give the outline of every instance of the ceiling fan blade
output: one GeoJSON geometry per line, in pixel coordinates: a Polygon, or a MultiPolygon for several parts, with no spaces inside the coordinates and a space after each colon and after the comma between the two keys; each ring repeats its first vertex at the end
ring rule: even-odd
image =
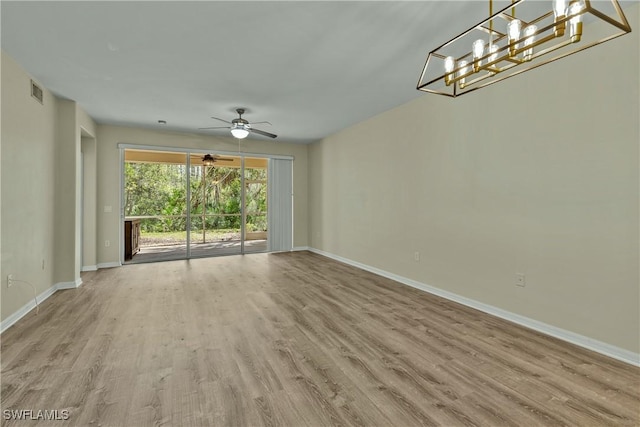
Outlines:
{"type": "Polygon", "coordinates": [[[277,135],[267,132],[259,130],[254,128],[249,128],[250,132],[255,133],[268,137],[272,138],[276,138],[277,136],[277,135]]]}
{"type": "Polygon", "coordinates": [[[220,120],[218,121],[223,121],[223,122],[231,124],[232,123],[228,121],[220,118],[214,117],[210,117],[213,119],[220,120]]]}
{"type": "MultiPolygon", "coordinates": [[[[225,158],[219,157],[216,155],[210,156],[214,162],[221,161],[234,161],[234,159],[230,158],[225,158]]],[[[204,159],[207,155],[206,153],[204,157],[202,155],[192,154],[190,156],[192,160],[204,160],[204,159]]]]}
{"type": "Polygon", "coordinates": [[[199,128],[197,129],[204,130],[221,129],[230,129],[230,127],[201,127],[203,128],[199,128]]]}
{"type": "Polygon", "coordinates": [[[260,122],[251,122],[250,125],[261,124],[266,124],[271,125],[273,124],[267,121],[262,121],[260,122]]]}

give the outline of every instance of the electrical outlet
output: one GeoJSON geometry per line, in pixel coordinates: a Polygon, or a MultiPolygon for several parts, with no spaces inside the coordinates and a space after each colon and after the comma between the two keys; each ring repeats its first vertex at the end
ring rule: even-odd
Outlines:
{"type": "Polygon", "coordinates": [[[42,270],[45,270],[45,259],[42,259],[42,270]]]}
{"type": "Polygon", "coordinates": [[[12,286],[13,284],[13,275],[11,274],[10,273],[7,277],[7,286],[8,288],[12,286]]]}
{"type": "Polygon", "coordinates": [[[110,242],[109,240],[105,240],[105,247],[110,247],[110,242]]]}
{"type": "Polygon", "coordinates": [[[414,251],[414,260],[417,262],[421,261],[420,260],[420,254],[417,250],[415,253],[414,251]]]}
{"type": "Polygon", "coordinates": [[[516,286],[523,287],[525,287],[525,274],[520,273],[516,273],[516,286]]]}

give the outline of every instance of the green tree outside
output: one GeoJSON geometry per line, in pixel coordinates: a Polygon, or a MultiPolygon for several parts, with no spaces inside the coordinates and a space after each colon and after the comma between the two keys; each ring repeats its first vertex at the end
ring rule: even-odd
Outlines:
{"type": "MultiPolygon", "coordinates": [[[[179,235],[183,233],[186,241],[186,226],[187,206],[186,195],[187,169],[185,165],[158,163],[143,163],[125,162],[125,216],[159,216],[159,219],[141,219],[141,229],[143,240],[146,235],[164,233],[168,235],[179,235]]],[[[217,234],[239,232],[242,223],[241,206],[241,172],[240,168],[192,166],[190,170],[191,196],[191,232],[201,231],[204,212],[205,233],[212,237],[217,234]]],[[[247,231],[267,231],[267,218],[266,169],[245,169],[245,188],[247,219],[247,231]]]]}

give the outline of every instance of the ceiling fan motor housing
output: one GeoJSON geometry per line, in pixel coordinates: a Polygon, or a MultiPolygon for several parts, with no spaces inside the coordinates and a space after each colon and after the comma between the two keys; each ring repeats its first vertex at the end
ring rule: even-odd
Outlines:
{"type": "Polygon", "coordinates": [[[249,123],[247,120],[240,118],[236,118],[238,119],[233,119],[232,122],[233,125],[249,125],[249,123]]]}

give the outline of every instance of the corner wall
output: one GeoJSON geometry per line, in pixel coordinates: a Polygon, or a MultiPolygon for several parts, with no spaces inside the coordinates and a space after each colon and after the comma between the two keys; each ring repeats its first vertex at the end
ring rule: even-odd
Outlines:
{"type": "MultiPolygon", "coordinates": [[[[120,161],[118,143],[203,150],[203,152],[219,151],[238,152],[238,140],[224,137],[210,137],[193,134],[185,134],[137,128],[106,125],[98,125],[98,216],[97,220],[98,234],[98,267],[120,265],[120,247],[123,243],[123,238],[120,234],[120,218],[118,210],[120,203],[120,161]],[[104,206],[111,206],[111,212],[105,212],[104,206]],[[104,241],[110,240],[110,246],[105,248],[104,241]]],[[[291,155],[295,158],[293,165],[294,203],[294,247],[307,246],[308,242],[307,151],[307,145],[282,143],[275,141],[262,141],[246,139],[242,141],[242,151],[247,153],[291,155]]]]}
{"type": "Polygon", "coordinates": [[[82,252],[83,236],[82,230],[83,218],[83,193],[82,140],[83,136],[96,136],[96,126],[93,120],[79,107],[75,101],[67,100],[58,100],[57,124],[56,175],[56,202],[55,278],[56,282],[66,287],[74,287],[81,284],[80,273],[82,269],[82,252]]]}
{"type": "Polygon", "coordinates": [[[56,154],[55,219],[56,236],[66,236],[61,239],[55,238],[55,261],[54,277],[56,282],[75,282],[79,277],[80,269],[75,273],[75,228],[76,214],[75,210],[76,190],[75,186],[77,157],[80,153],[76,153],[75,128],[76,102],[69,100],[63,99],[58,101],[57,118],[57,139],[56,154]]]}
{"type": "Polygon", "coordinates": [[[82,190],[82,242],[81,246],[82,250],[81,259],[82,271],[91,271],[97,269],[97,226],[96,222],[97,218],[97,148],[96,139],[92,137],[84,130],[81,137],[82,167],[82,175],[83,179],[82,190]]]}
{"type": "Polygon", "coordinates": [[[640,8],[637,4],[625,8],[633,33],[454,100],[427,94],[414,101],[352,127],[309,147],[310,209],[310,246],[333,254],[633,352],[640,354],[639,201],[639,22],[640,8]],[[526,274],[526,287],[515,287],[516,272],[526,274]]]}

